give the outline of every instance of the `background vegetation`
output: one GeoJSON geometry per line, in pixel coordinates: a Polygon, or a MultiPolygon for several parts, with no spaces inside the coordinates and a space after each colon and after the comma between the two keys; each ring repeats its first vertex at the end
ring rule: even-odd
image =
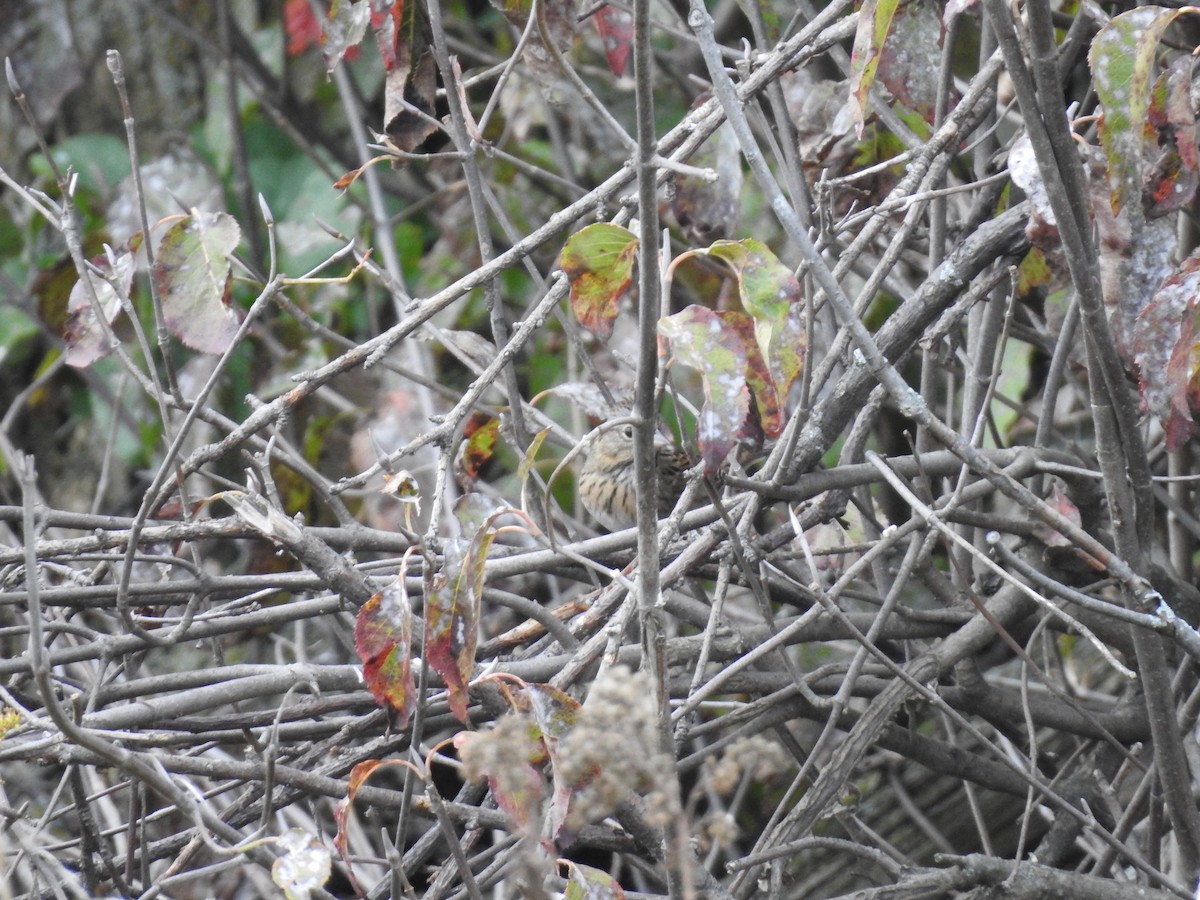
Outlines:
{"type": "Polygon", "coordinates": [[[1174,8],[959,2],[625,4],[313,2],[16,1],[0,36],[11,88],[0,128],[0,897],[696,897],[1191,896],[1200,868],[1196,725],[1200,702],[1193,470],[1197,152],[1191,14],[1174,8]],[[632,414],[683,446],[695,463],[683,501],[668,521],[597,537],[574,492],[581,438],[600,422],[632,414]]]}

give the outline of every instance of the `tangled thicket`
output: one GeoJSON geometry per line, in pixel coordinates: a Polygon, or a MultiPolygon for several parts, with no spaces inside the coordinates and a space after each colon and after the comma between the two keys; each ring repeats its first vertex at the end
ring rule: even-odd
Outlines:
{"type": "Polygon", "coordinates": [[[305,1],[270,12],[247,3],[16,3],[3,50],[15,99],[0,111],[0,470],[0,897],[551,896],[566,890],[681,897],[1190,896],[1200,870],[1195,731],[1200,702],[1191,431],[1197,157],[1188,14],[1101,4],[1068,16],[1042,1],[964,3],[703,3],[576,9],[574,3],[339,3],[324,22],[305,1]],[[661,419],[696,461],[682,505],[661,527],[597,536],[578,507],[568,453],[600,419],[661,419]],[[599,220],[626,226],[637,272],[611,253],[582,273],[559,259],[567,238],[599,220]],[[796,293],[774,312],[757,306],[766,259],[796,293]],[[200,282],[172,281],[202,259],[200,282]]]}

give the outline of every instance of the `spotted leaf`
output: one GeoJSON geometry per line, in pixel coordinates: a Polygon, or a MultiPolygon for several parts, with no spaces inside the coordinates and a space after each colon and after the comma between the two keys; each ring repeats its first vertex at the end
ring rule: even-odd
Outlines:
{"type": "Polygon", "coordinates": [[[580,323],[599,338],[606,341],[611,335],[621,299],[630,287],[638,246],[637,238],[627,229],[606,223],[597,223],[584,228],[569,239],[563,249],[561,265],[569,280],[571,307],[580,323]]]}

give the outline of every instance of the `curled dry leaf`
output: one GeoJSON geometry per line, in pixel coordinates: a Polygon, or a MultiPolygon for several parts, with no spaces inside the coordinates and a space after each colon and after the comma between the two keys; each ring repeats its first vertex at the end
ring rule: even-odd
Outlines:
{"type": "Polygon", "coordinates": [[[384,131],[392,145],[403,153],[412,152],[438,129],[436,118],[437,69],[432,49],[432,34],[425,5],[420,3],[375,3],[363,0],[360,5],[367,8],[370,25],[384,65],[384,131]]]}

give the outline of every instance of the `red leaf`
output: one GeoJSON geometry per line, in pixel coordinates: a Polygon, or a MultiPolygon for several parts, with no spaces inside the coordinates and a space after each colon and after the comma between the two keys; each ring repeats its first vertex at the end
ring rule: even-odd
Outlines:
{"type": "Polygon", "coordinates": [[[358,612],[355,627],[355,647],[364,666],[364,681],[378,703],[396,710],[399,728],[404,728],[415,706],[416,689],[411,664],[412,617],[403,584],[399,580],[370,598],[358,612]]]}
{"type": "Polygon", "coordinates": [[[468,686],[474,667],[474,657],[478,636],[478,609],[475,601],[482,593],[482,567],[477,571],[480,582],[477,590],[471,590],[471,579],[475,574],[465,559],[464,541],[457,539],[446,543],[442,570],[434,578],[432,591],[425,602],[426,660],[442,677],[448,689],[451,711],[461,721],[466,722],[468,717],[468,686]]]}
{"type": "Polygon", "coordinates": [[[541,830],[542,811],[546,785],[541,770],[545,755],[532,722],[527,716],[511,713],[501,717],[491,730],[476,732],[460,732],[453,741],[470,777],[486,776],[494,799],[519,831],[535,837],[541,830]]]}
{"type": "MultiPolygon", "coordinates": [[[[1057,483],[1054,483],[1047,504],[1064,516],[1067,520],[1077,525],[1081,525],[1081,516],[1078,508],[1060,488],[1057,483]]],[[[1067,547],[1073,545],[1070,540],[1046,524],[1037,521],[1034,526],[1034,533],[1036,537],[1049,547],[1067,547]]]]}
{"type": "Polygon", "coordinates": [[[630,53],[634,29],[632,15],[629,11],[606,4],[595,13],[594,18],[597,30],[601,38],[608,65],[612,73],[618,77],[624,74],[630,53]]]}
{"type": "Polygon", "coordinates": [[[751,317],[736,311],[723,311],[719,313],[725,328],[737,335],[746,352],[745,378],[751,393],[751,401],[746,419],[737,431],[737,439],[752,444],[761,445],[764,435],[776,436],[781,432],[784,419],[775,382],[756,344],[756,324],[751,317]]]}
{"type": "MultiPolygon", "coordinates": [[[[398,51],[400,46],[400,35],[404,33],[404,15],[407,10],[405,0],[371,0],[370,24],[375,33],[376,40],[387,72],[391,72],[399,63],[398,51]]],[[[413,14],[419,14],[419,9],[413,14]]]]}
{"type": "Polygon", "coordinates": [[[291,56],[298,56],[313,46],[319,45],[322,39],[322,32],[320,23],[314,14],[308,0],[285,0],[283,12],[284,31],[288,38],[286,52],[291,56]]]}

